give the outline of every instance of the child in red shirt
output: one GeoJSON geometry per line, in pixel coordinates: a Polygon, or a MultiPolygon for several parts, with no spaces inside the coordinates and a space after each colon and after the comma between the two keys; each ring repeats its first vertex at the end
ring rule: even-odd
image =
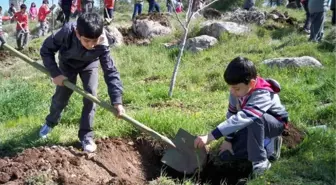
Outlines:
{"type": "Polygon", "coordinates": [[[54,7],[53,5],[49,10],[49,6],[48,8],[49,1],[47,0],[43,0],[43,3],[39,9],[38,16],[38,20],[40,24],[38,36],[45,36],[47,33],[49,29],[49,25],[47,19],[46,19],[48,14],[50,14],[54,7]]]}
{"type": "Polygon", "coordinates": [[[114,6],[115,0],[104,0],[105,7],[104,14],[104,18],[107,18],[112,19],[113,17],[114,6]]]}
{"type": "Polygon", "coordinates": [[[28,22],[28,14],[26,13],[27,7],[24,3],[20,7],[20,11],[15,13],[15,14],[13,17],[16,22],[17,20],[17,25],[16,27],[17,33],[16,37],[17,41],[18,50],[22,50],[24,48],[28,41],[28,35],[29,31],[28,22]]]}

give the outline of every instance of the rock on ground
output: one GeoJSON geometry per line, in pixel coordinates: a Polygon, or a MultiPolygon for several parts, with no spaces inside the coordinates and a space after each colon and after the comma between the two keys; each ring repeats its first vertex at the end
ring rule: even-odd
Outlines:
{"type": "Polygon", "coordinates": [[[203,16],[207,19],[221,19],[222,17],[222,13],[217,10],[213,8],[207,8],[207,9],[203,11],[203,16]]]}
{"type": "Polygon", "coordinates": [[[250,10],[249,11],[244,9],[239,8],[235,10],[235,11],[227,13],[225,16],[227,20],[241,24],[257,23],[257,24],[261,25],[265,23],[266,21],[266,13],[256,9],[250,10]]]}
{"type": "Polygon", "coordinates": [[[281,58],[277,58],[265,60],[261,63],[265,64],[270,67],[275,67],[273,66],[280,67],[322,67],[322,64],[316,59],[312,57],[308,56],[302,56],[304,57],[300,57],[284,58],[286,57],[281,58]]]}
{"type": "Polygon", "coordinates": [[[216,38],[219,39],[221,35],[225,32],[227,32],[231,34],[242,34],[250,31],[250,29],[246,26],[237,24],[237,23],[232,22],[214,21],[207,21],[203,23],[201,27],[201,31],[200,31],[202,35],[208,35],[216,38]]]}
{"type": "Polygon", "coordinates": [[[191,38],[189,38],[186,43],[186,49],[192,51],[192,52],[196,52],[201,51],[210,47],[216,44],[219,41],[215,38],[207,35],[202,35],[197,37],[191,38]]]}
{"type": "Polygon", "coordinates": [[[147,16],[138,16],[136,20],[134,21],[132,26],[134,33],[143,38],[152,38],[157,36],[161,36],[169,34],[172,32],[172,29],[169,21],[164,15],[160,14],[151,14],[147,16]]]}
{"type": "Polygon", "coordinates": [[[123,36],[119,30],[115,27],[111,25],[109,25],[105,27],[106,33],[109,40],[110,45],[113,46],[119,46],[123,45],[124,41],[123,40],[123,36]]]}

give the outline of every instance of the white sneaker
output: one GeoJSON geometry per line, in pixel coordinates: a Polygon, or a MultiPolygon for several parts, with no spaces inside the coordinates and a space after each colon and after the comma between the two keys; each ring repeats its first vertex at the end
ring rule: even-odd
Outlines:
{"type": "Polygon", "coordinates": [[[95,152],[97,148],[97,146],[92,138],[88,138],[84,139],[82,142],[81,140],[82,146],[84,151],[89,152],[95,152]]]}
{"type": "Polygon", "coordinates": [[[279,159],[280,158],[282,142],[283,140],[281,136],[279,136],[275,137],[271,138],[271,139],[270,143],[266,146],[267,158],[272,161],[275,161],[279,159]]]}
{"type": "Polygon", "coordinates": [[[48,137],[47,136],[52,130],[52,128],[50,127],[45,123],[41,128],[39,132],[39,136],[44,139],[48,137]]]}
{"type": "Polygon", "coordinates": [[[253,168],[253,173],[256,174],[261,174],[265,172],[266,170],[270,169],[271,165],[271,164],[267,158],[266,160],[258,162],[252,162],[253,168]]]}

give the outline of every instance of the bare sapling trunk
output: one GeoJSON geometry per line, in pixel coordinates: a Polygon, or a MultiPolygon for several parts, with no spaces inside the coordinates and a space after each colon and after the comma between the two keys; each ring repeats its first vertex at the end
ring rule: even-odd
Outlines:
{"type": "Polygon", "coordinates": [[[176,11],[176,8],[174,3],[171,3],[176,18],[180,24],[184,31],[181,44],[180,43],[180,48],[178,56],[176,60],[176,62],[172,76],[169,90],[168,95],[171,98],[173,95],[173,91],[175,86],[176,80],[177,75],[179,67],[184,51],[188,34],[189,32],[189,27],[191,20],[195,14],[199,12],[203,9],[209,6],[219,0],[215,0],[210,2],[204,6],[197,9],[197,4],[200,0],[189,0],[188,3],[187,13],[186,13],[185,17],[185,21],[182,21],[178,15],[176,11]]]}

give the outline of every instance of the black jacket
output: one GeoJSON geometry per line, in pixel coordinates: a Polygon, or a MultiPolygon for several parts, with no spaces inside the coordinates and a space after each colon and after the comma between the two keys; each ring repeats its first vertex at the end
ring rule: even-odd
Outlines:
{"type": "MultiPolygon", "coordinates": [[[[90,50],[85,49],[82,45],[80,41],[77,37],[75,33],[75,24],[71,23],[66,23],[61,30],[50,36],[46,38],[40,50],[40,54],[42,58],[44,65],[50,73],[53,78],[57,76],[62,74],[62,73],[59,67],[68,71],[76,73],[79,71],[88,69],[97,68],[99,64],[98,60],[99,60],[104,74],[104,78],[106,83],[108,87],[108,92],[111,99],[112,104],[117,104],[122,103],[122,95],[123,89],[119,74],[110,55],[110,52],[106,37],[104,37],[104,43],[97,45],[94,49],[90,50]],[[59,66],[57,64],[55,58],[55,54],[58,50],[59,54],[59,66]]],[[[105,35],[105,32],[102,34],[105,35]]]]}

